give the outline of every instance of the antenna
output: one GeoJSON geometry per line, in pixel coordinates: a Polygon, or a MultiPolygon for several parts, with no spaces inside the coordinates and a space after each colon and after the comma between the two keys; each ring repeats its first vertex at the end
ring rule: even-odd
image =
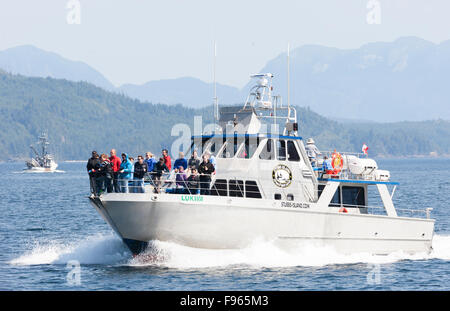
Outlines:
{"type": "Polygon", "coordinates": [[[287,50],[287,103],[288,109],[290,106],[290,71],[289,67],[290,49],[290,45],[288,41],[287,50]]]}
{"type": "Polygon", "coordinates": [[[214,118],[216,122],[217,124],[219,119],[218,100],[217,96],[216,77],[216,60],[217,52],[216,41],[214,41],[214,52],[213,71],[214,89],[214,98],[213,96],[214,104],[214,118]]]}

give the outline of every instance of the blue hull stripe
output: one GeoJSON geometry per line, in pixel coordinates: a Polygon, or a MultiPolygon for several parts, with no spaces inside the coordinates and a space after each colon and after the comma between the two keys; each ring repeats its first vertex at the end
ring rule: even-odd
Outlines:
{"type": "Polygon", "coordinates": [[[317,179],[320,181],[342,182],[345,183],[357,183],[373,185],[379,184],[394,185],[398,185],[401,183],[397,182],[389,182],[377,181],[359,180],[353,180],[335,179],[317,179]]]}

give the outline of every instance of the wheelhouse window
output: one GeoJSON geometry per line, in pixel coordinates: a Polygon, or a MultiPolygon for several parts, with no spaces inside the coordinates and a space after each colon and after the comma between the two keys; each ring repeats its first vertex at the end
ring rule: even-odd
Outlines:
{"type": "Polygon", "coordinates": [[[233,158],[237,153],[241,144],[243,143],[243,138],[235,136],[234,137],[230,137],[226,139],[225,144],[224,142],[225,145],[220,155],[221,158],[233,158]]]}
{"type": "MultiPolygon", "coordinates": [[[[340,193],[341,189],[342,188],[338,187],[329,205],[330,206],[335,207],[339,207],[340,205],[340,193]]],[[[325,185],[319,185],[318,188],[318,195],[319,199],[322,193],[325,187],[325,185]]]]}
{"type": "Polygon", "coordinates": [[[216,156],[223,144],[222,142],[222,138],[212,138],[206,141],[204,138],[203,147],[204,148],[203,150],[210,153],[211,155],[216,156]]]}
{"type": "Polygon", "coordinates": [[[275,158],[274,148],[274,144],[273,139],[268,139],[264,147],[263,147],[259,156],[260,159],[267,160],[274,160],[275,158]]]}
{"type": "Polygon", "coordinates": [[[283,161],[287,160],[286,159],[286,142],[283,140],[277,140],[277,146],[278,156],[278,160],[283,161]]]}
{"type": "Polygon", "coordinates": [[[356,207],[365,206],[365,202],[364,189],[363,187],[345,186],[342,186],[342,197],[343,205],[346,207],[356,207]]]}
{"type": "Polygon", "coordinates": [[[288,158],[289,161],[296,161],[296,162],[300,161],[300,157],[298,153],[297,149],[294,142],[292,140],[288,140],[287,142],[288,158]]]}
{"type": "Polygon", "coordinates": [[[260,138],[251,136],[253,137],[246,136],[244,144],[240,151],[238,155],[238,158],[248,159],[252,158],[255,152],[259,145],[260,138]]]}
{"type": "MultiPolygon", "coordinates": [[[[365,206],[365,202],[364,187],[350,186],[341,186],[337,188],[337,189],[329,205],[335,207],[341,207],[341,191],[342,193],[342,206],[347,207],[360,207],[365,206]]],[[[325,186],[326,185],[318,185],[318,194],[320,198],[320,196],[325,186]]]]}
{"type": "Polygon", "coordinates": [[[247,198],[262,198],[262,197],[257,184],[256,181],[246,181],[245,184],[245,194],[247,198]]]}

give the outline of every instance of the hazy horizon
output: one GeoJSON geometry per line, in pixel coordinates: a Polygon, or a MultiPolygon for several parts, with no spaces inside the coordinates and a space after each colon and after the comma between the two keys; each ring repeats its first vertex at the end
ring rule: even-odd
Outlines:
{"type": "Polygon", "coordinates": [[[267,0],[238,2],[234,0],[225,2],[213,1],[168,1],[164,2],[131,0],[126,2],[99,0],[94,1],[76,0],[46,0],[35,2],[20,0],[12,2],[0,0],[0,51],[22,45],[32,45],[44,50],[54,52],[67,59],[81,61],[96,69],[116,86],[128,83],[141,84],[154,80],[169,79],[190,76],[210,83],[213,79],[213,42],[217,40],[217,81],[222,84],[242,88],[248,80],[248,75],[259,71],[271,59],[286,52],[288,41],[292,49],[305,45],[314,44],[342,49],[354,49],[371,42],[390,42],[405,36],[415,36],[437,44],[450,39],[448,32],[450,24],[447,13],[450,9],[450,2],[441,0],[424,1],[414,0],[351,0],[343,2],[330,0],[314,1],[280,1],[275,4],[267,0]],[[369,14],[373,13],[374,3],[379,5],[379,20],[369,23],[369,14]],[[80,4],[79,25],[72,17],[74,2],[80,4]]]}

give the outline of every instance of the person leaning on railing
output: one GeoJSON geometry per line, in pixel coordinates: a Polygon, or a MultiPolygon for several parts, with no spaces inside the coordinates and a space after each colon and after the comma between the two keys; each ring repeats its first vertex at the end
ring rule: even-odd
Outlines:
{"type": "Polygon", "coordinates": [[[97,192],[97,196],[105,192],[111,193],[113,190],[113,167],[106,154],[102,154],[100,157],[100,161],[96,164],[95,169],[97,172],[96,180],[97,192]]]}
{"type": "Polygon", "coordinates": [[[179,166],[176,175],[175,179],[176,181],[176,189],[177,189],[176,193],[184,193],[186,186],[187,176],[183,167],[184,166],[179,166]]]}
{"type": "Polygon", "coordinates": [[[135,193],[143,193],[145,192],[144,187],[144,177],[148,170],[148,166],[144,159],[142,155],[138,155],[138,162],[136,162],[134,166],[133,181],[133,187],[132,192],[135,193]]]}
{"type": "Polygon", "coordinates": [[[207,195],[211,194],[210,193],[211,173],[212,175],[215,171],[214,165],[209,161],[209,155],[204,153],[203,157],[203,161],[199,166],[198,171],[200,174],[200,194],[207,195]]]}
{"type": "Polygon", "coordinates": [[[200,186],[199,184],[200,180],[198,175],[197,172],[197,168],[194,166],[190,168],[191,173],[187,179],[187,189],[190,195],[191,194],[199,194],[199,190],[200,186]]]}
{"type": "Polygon", "coordinates": [[[161,184],[161,177],[164,172],[169,172],[169,168],[167,167],[165,163],[164,158],[161,157],[157,163],[155,164],[153,172],[152,171],[153,180],[155,187],[155,193],[159,193],[159,189],[161,184]]]}
{"type": "Polygon", "coordinates": [[[321,153],[318,148],[317,148],[313,139],[311,138],[310,137],[307,141],[307,145],[305,147],[306,152],[308,157],[310,161],[312,166],[315,167],[317,166],[317,155],[321,155],[321,153]]]}

